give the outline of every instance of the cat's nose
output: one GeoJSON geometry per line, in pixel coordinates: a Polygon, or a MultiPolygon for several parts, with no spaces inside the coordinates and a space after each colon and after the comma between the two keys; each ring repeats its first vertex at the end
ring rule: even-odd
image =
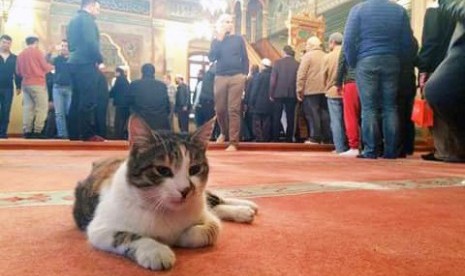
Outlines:
{"type": "Polygon", "coordinates": [[[180,192],[182,197],[184,200],[192,189],[190,186],[185,188],[181,191],[180,192]]]}

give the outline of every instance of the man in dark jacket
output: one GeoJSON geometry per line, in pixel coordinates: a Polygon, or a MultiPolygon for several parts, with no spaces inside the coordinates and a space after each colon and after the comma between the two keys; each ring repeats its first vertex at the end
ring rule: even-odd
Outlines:
{"type": "Polygon", "coordinates": [[[179,127],[181,132],[187,133],[189,130],[189,117],[191,105],[191,102],[189,88],[184,82],[184,78],[179,75],[175,77],[175,82],[177,86],[177,90],[175,100],[175,112],[177,115],[179,127]]]}
{"type": "Polygon", "coordinates": [[[17,56],[10,51],[12,39],[9,35],[2,35],[0,38],[0,139],[7,138],[7,133],[9,122],[10,113],[13,96],[13,78],[15,81],[16,89],[20,91],[21,87],[21,79],[16,73],[16,64],[17,56]]]}
{"type": "MultiPolygon", "coordinates": [[[[444,0],[439,2],[441,7],[454,19],[458,21],[451,41],[449,50],[445,59],[438,67],[427,82],[425,88],[425,97],[435,113],[435,119],[441,120],[441,124],[444,128],[434,132],[435,144],[437,151],[435,155],[436,159],[442,160],[448,162],[465,162],[465,99],[465,89],[463,85],[463,77],[465,74],[465,44],[465,2],[461,0],[444,0]],[[441,133],[443,136],[439,142],[436,138],[436,133],[441,133]]],[[[433,123],[437,124],[437,120],[433,123]]]]}
{"type": "Polygon", "coordinates": [[[130,85],[124,70],[118,66],[115,71],[116,80],[110,92],[110,96],[113,100],[113,104],[116,108],[115,113],[114,126],[115,124],[115,138],[123,140],[127,139],[127,125],[130,114],[129,105],[129,87],[130,85]]]}
{"type": "Polygon", "coordinates": [[[95,22],[95,18],[100,12],[100,3],[96,0],[82,0],[81,5],[81,10],[70,20],[67,31],[70,54],[69,60],[73,90],[69,119],[69,133],[70,139],[74,140],[81,139],[85,141],[104,141],[104,139],[96,134],[96,127],[94,121],[97,103],[98,85],[99,74],[97,66],[103,63],[103,58],[100,52],[100,36],[98,28],[95,22]]]}
{"type": "Polygon", "coordinates": [[[138,115],[154,130],[170,130],[169,116],[170,112],[170,106],[166,84],[155,79],[155,67],[151,64],[144,64],[141,69],[142,75],[142,79],[131,82],[129,90],[130,100],[130,107],[132,112],[138,115]]]}
{"type": "Polygon", "coordinates": [[[252,86],[251,99],[251,105],[253,112],[253,130],[255,138],[257,142],[269,142],[271,137],[271,117],[273,109],[273,104],[270,98],[269,92],[270,90],[270,81],[272,72],[271,61],[266,58],[262,60],[262,70],[259,74],[256,84],[254,83],[252,86]]]}
{"type": "Polygon", "coordinates": [[[232,16],[224,14],[218,20],[219,29],[214,40],[212,42],[209,57],[211,62],[217,62],[215,84],[215,106],[217,118],[221,130],[221,134],[217,141],[222,143],[229,132],[229,144],[228,151],[236,151],[239,143],[240,136],[241,108],[242,95],[244,91],[245,81],[249,68],[249,62],[245,42],[241,36],[232,34],[234,26],[232,16]]]}
{"type": "Polygon", "coordinates": [[[216,65],[212,64],[207,72],[203,75],[201,89],[200,87],[199,95],[196,94],[194,98],[199,100],[198,101],[195,106],[195,115],[198,128],[207,122],[215,116],[214,105],[214,88],[215,70],[215,66],[216,65]]]}
{"type": "Polygon", "coordinates": [[[296,80],[299,63],[294,59],[295,52],[291,46],[287,45],[283,49],[285,56],[275,62],[273,68],[271,76],[271,82],[269,95],[271,100],[274,101],[272,120],[272,141],[278,141],[281,128],[281,119],[284,108],[286,114],[287,123],[286,134],[286,142],[293,142],[294,138],[295,120],[295,110],[297,101],[296,98],[296,80]]]}
{"type": "MultiPolygon", "coordinates": [[[[449,47],[450,41],[456,25],[456,21],[445,11],[440,8],[436,0],[435,6],[429,7],[426,11],[424,18],[424,22],[422,36],[422,46],[418,55],[419,83],[419,87],[423,93],[426,82],[446,56],[449,47]]],[[[447,129],[447,125],[439,118],[434,113],[434,124],[431,129],[434,137],[435,151],[421,156],[424,160],[437,161],[436,155],[441,158],[443,150],[441,146],[445,144],[447,129]]]]}
{"type": "Polygon", "coordinates": [[[97,103],[95,113],[95,118],[96,134],[101,137],[107,139],[107,114],[109,98],[109,88],[107,79],[104,73],[99,70],[98,73],[99,74],[98,78],[97,99],[97,103]]]}

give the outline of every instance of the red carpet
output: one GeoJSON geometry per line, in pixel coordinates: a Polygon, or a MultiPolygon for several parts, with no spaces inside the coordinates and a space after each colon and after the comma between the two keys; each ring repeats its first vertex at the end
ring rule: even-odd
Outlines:
{"type": "Polygon", "coordinates": [[[250,196],[261,206],[259,215],[252,225],[225,224],[218,245],[210,249],[192,250],[176,249],[177,261],[172,271],[160,273],[144,270],[123,258],[94,250],[87,244],[84,234],[75,229],[71,216],[71,202],[46,197],[55,193],[70,193],[76,181],[87,174],[91,161],[99,157],[114,155],[123,152],[97,151],[50,152],[40,151],[0,151],[0,219],[2,223],[0,238],[0,275],[193,275],[465,275],[465,188],[465,165],[455,165],[423,162],[416,158],[395,161],[383,160],[372,161],[338,158],[329,153],[293,152],[245,152],[229,153],[214,151],[209,153],[212,168],[211,185],[228,193],[250,196]],[[21,192],[30,192],[30,197],[22,196],[21,192]],[[23,207],[16,206],[17,202],[25,202],[23,207]]]}

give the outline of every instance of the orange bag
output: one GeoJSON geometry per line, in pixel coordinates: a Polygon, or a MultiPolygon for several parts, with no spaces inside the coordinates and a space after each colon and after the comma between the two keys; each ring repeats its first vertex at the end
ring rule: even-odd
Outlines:
{"type": "Polygon", "coordinates": [[[426,101],[427,100],[421,99],[415,99],[411,118],[414,123],[419,127],[429,127],[433,126],[433,111],[426,101]]]}

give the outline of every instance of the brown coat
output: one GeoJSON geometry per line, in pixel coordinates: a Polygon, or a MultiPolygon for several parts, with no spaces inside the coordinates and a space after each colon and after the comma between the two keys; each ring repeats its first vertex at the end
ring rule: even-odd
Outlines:
{"type": "Polygon", "coordinates": [[[324,57],[323,64],[323,80],[327,98],[341,98],[341,95],[337,91],[337,87],[335,86],[336,82],[336,78],[339,60],[340,55],[341,51],[341,46],[335,46],[333,50],[324,57]]]}
{"type": "Polygon", "coordinates": [[[315,47],[308,50],[306,54],[302,58],[298,71],[297,76],[297,95],[302,98],[304,95],[308,95],[325,94],[322,71],[323,67],[323,60],[325,53],[321,47],[315,47]]]}

